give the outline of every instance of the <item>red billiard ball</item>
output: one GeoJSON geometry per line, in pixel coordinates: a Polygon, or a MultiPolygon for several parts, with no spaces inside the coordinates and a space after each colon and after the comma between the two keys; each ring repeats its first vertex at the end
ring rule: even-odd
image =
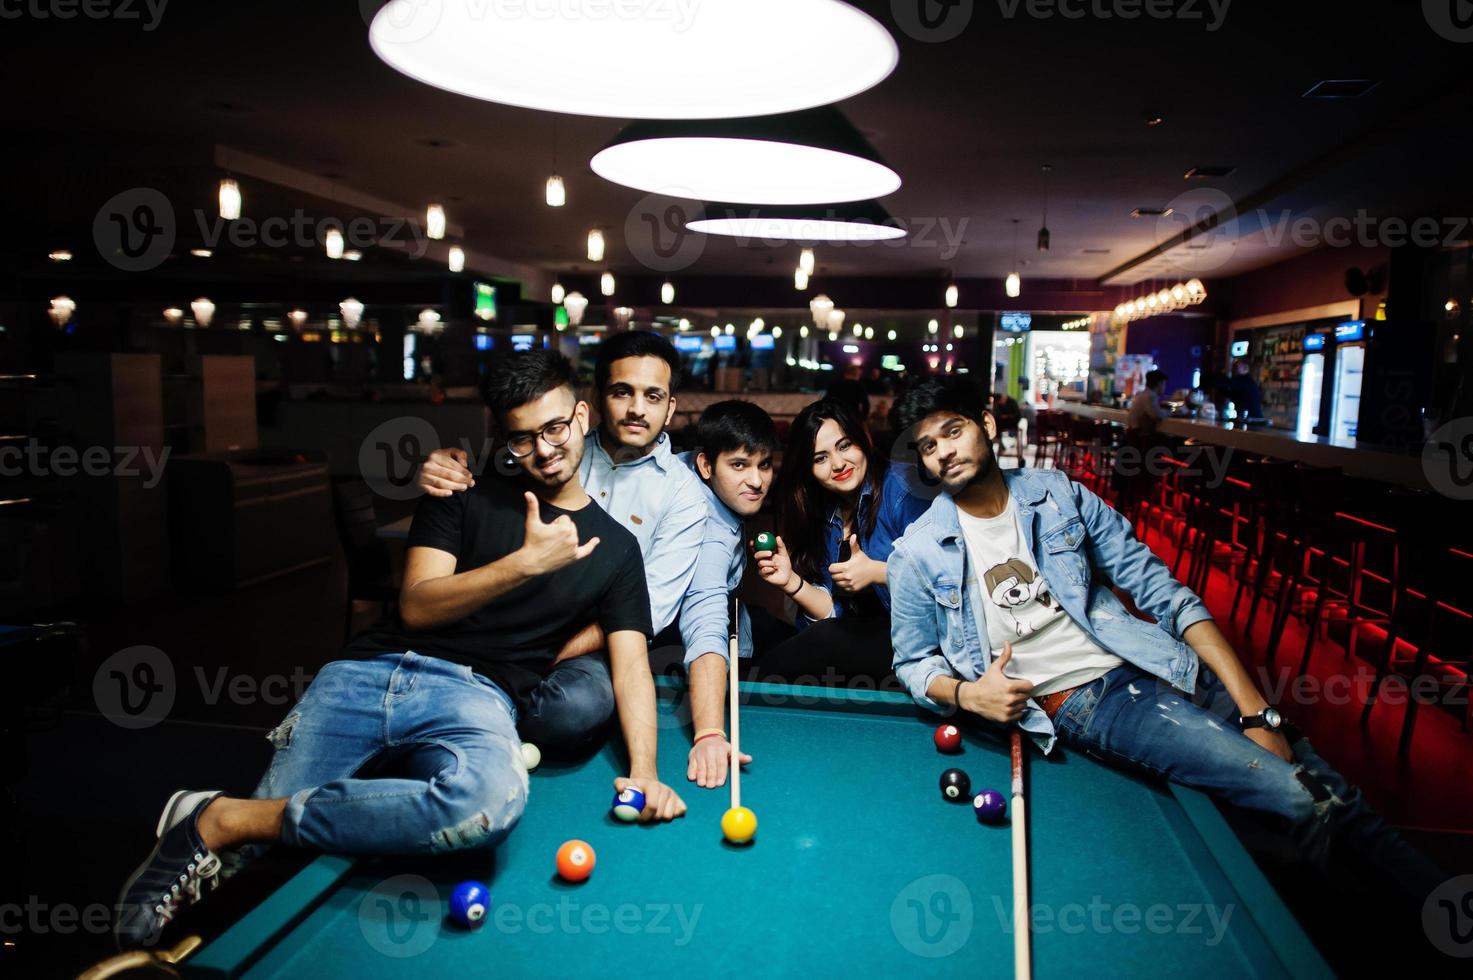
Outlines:
{"type": "Polygon", "coordinates": [[[954,753],[959,751],[961,747],[961,735],[959,729],[953,724],[944,724],[937,728],[934,735],[934,741],[938,750],[947,753],[954,753]]]}

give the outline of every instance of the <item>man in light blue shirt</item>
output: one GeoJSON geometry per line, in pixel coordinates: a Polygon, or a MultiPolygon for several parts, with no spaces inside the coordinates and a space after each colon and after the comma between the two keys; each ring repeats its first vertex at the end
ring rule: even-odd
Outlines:
{"type": "MultiPolygon", "coordinates": [[[[680,378],[680,357],[668,340],[651,332],[631,331],[613,334],[603,345],[594,374],[601,415],[598,431],[589,437],[579,474],[583,486],[596,503],[637,538],[644,562],[650,597],[652,622],[656,635],[673,622],[694,575],[709,510],[699,478],[672,453],[665,427],[675,414],[674,389],[680,378]]],[[[566,643],[556,666],[530,697],[530,709],[518,719],[523,738],[545,749],[581,747],[614,715],[613,687],[601,629],[592,623],[566,643]]],[[[423,466],[417,483],[430,495],[443,496],[475,485],[464,450],[443,448],[432,453],[423,466]]]]}
{"type": "MultiPolygon", "coordinates": [[[[709,508],[694,577],[680,607],[680,628],[690,689],[694,741],[689,757],[688,778],[706,789],[725,784],[731,752],[724,725],[728,670],[730,594],[740,587],[746,563],[745,520],[759,512],[773,478],[772,458],[780,443],[775,425],[765,411],[753,403],[733,400],[713,404],[704,411],[697,425],[696,450],[679,456],[700,479],[709,508]]],[[[752,657],[751,622],[744,605],[739,612],[739,652],[742,657],[752,657]]]]}

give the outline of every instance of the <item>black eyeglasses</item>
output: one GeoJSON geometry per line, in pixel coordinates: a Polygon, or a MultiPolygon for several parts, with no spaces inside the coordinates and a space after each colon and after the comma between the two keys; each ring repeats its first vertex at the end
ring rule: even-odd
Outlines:
{"type": "Polygon", "coordinates": [[[572,419],[562,419],[548,423],[534,433],[520,433],[510,436],[507,441],[507,449],[513,457],[524,458],[532,454],[536,442],[539,438],[548,445],[555,448],[565,445],[571,437],[572,419]]]}

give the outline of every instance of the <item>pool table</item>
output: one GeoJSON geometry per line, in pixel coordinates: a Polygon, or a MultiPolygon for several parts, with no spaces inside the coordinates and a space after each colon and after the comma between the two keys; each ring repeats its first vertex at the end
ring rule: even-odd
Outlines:
{"type": "MultiPolygon", "coordinates": [[[[1008,824],[980,825],[969,803],[943,800],[938,779],[946,768],[964,768],[974,788],[1008,789],[1007,743],[965,726],[961,753],[941,755],[931,740],[937,721],[900,694],[766,684],[743,685],[742,747],[755,757],[742,778],[743,801],[759,818],[756,840],[746,847],[726,843],[718,826],[730,792],[698,789],[684,779],[689,712],[682,682],[660,677],[662,773],[690,805],[686,817],[666,825],[627,825],[610,816],[613,778],[624,771],[618,742],[576,766],[546,763],[531,775],[530,806],[509,839],[497,851],[443,861],[390,863],[321,856],[186,961],[185,976],[345,978],[620,975],[760,976],[912,973],[939,976],[1007,976],[1012,970],[1010,835],[1008,824]],[[446,918],[450,893],[460,879],[487,881],[495,904],[480,929],[467,930],[446,918]],[[554,852],[570,837],[590,842],[598,858],[590,880],[570,885],[554,875],[554,852]]],[[[1172,976],[1328,978],[1332,973],[1206,796],[1146,782],[1067,752],[1049,760],[1030,750],[1027,770],[1034,974],[1040,978],[1172,976]]]]}

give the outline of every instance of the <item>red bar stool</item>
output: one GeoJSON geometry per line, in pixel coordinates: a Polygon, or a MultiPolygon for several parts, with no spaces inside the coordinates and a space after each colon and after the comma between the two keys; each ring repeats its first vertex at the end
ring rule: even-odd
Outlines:
{"type": "Polygon", "coordinates": [[[1241,602],[1245,595],[1252,595],[1243,635],[1250,636],[1262,598],[1274,574],[1282,574],[1285,556],[1290,550],[1293,508],[1290,486],[1294,463],[1264,458],[1247,460],[1244,465],[1244,478],[1252,487],[1248,497],[1248,526],[1246,530],[1246,551],[1229,617],[1236,623],[1241,602]]]}
{"type": "Polygon", "coordinates": [[[1029,437],[1035,448],[1033,465],[1038,468],[1046,461],[1056,468],[1059,464],[1060,454],[1069,436],[1070,414],[1062,411],[1045,410],[1037,412],[1034,423],[1037,432],[1030,430],[1029,437]]]}

